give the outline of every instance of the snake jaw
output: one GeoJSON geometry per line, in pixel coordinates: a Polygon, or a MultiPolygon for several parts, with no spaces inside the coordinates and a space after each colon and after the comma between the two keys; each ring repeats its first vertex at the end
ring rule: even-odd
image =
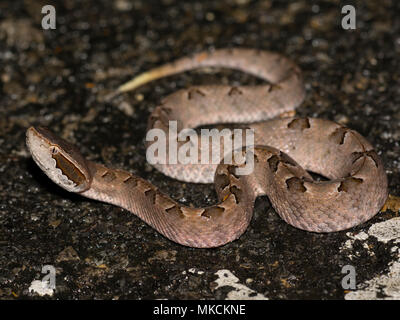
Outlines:
{"type": "Polygon", "coordinates": [[[53,182],[70,192],[82,192],[88,189],[91,183],[91,176],[85,159],[73,145],[61,138],[55,135],[47,129],[42,127],[30,127],[26,133],[26,143],[34,161],[53,182]]]}

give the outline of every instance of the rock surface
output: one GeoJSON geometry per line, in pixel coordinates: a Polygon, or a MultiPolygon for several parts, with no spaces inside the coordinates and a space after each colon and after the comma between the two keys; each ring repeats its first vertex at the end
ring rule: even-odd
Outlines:
{"type": "Polygon", "coordinates": [[[208,83],[255,84],[258,80],[237,72],[191,72],[155,82],[111,100],[109,96],[121,84],[140,72],[186,54],[210,48],[240,46],[274,50],[294,59],[303,69],[308,95],[297,114],[334,120],[357,130],[371,141],[384,161],[392,195],[400,195],[400,77],[399,59],[400,45],[399,1],[356,1],[357,30],[344,30],[341,26],[341,4],[337,1],[215,1],[113,1],[73,0],[60,2],[56,7],[58,27],[54,30],[41,30],[41,8],[46,1],[0,1],[0,299],[30,298],[174,299],[223,299],[231,297],[281,299],[399,298],[399,226],[396,212],[388,210],[366,223],[351,230],[329,234],[314,234],[295,229],[281,220],[271,207],[267,198],[257,199],[253,220],[247,232],[237,241],[216,249],[202,250],[183,247],[167,240],[130,213],[121,209],[68,194],[49,181],[33,162],[25,146],[25,129],[32,124],[44,125],[77,144],[90,159],[128,170],[147,179],[174,198],[188,205],[204,206],[216,202],[213,186],[186,184],[167,178],[146,163],[144,141],[147,117],[163,97],[179,88],[208,83]],[[33,281],[43,279],[43,265],[53,265],[56,271],[56,290],[47,290],[33,281]],[[346,265],[354,266],[357,274],[355,290],[342,288],[342,267],[346,265]]]}

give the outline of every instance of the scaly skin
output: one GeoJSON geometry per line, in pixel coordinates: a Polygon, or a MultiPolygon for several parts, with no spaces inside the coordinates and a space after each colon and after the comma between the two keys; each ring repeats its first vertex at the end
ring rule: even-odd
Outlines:
{"type": "MultiPolygon", "coordinates": [[[[170,63],[140,75],[119,88],[120,92],[128,91],[155,79],[198,67],[211,66],[234,68],[260,77],[272,83],[261,86],[200,86],[176,92],[166,98],[161,105],[154,110],[149,119],[149,129],[157,128],[165,130],[168,137],[168,121],[177,120],[179,129],[207,124],[257,122],[245,126],[255,131],[255,148],[249,151],[243,150],[243,156],[251,152],[254,160],[254,169],[250,175],[237,175],[238,169],[244,166],[239,164],[157,164],[157,168],[169,176],[186,181],[208,183],[214,181],[219,200],[218,204],[205,208],[193,208],[182,205],[168,197],[147,181],[122,170],[110,169],[85,159],[74,146],[45,129],[30,127],[27,132],[27,143],[34,160],[53,181],[69,191],[78,193],[86,197],[120,206],[134,213],[166,237],[180,244],[193,247],[216,247],[237,239],[246,229],[250,223],[255,199],[261,195],[267,195],[276,211],[286,222],[300,229],[317,232],[331,232],[347,229],[364,222],[376,214],[385,202],[387,195],[387,178],[381,161],[371,145],[357,132],[327,120],[308,118],[282,118],[267,120],[294,109],[304,100],[303,84],[299,68],[289,60],[277,54],[249,49],[231,49],[199,54],[170,63]],[[329,181],[314,181],[306,170],[318,173],[330,179],[329,181]]],[[[185,142],[177,142],[180,147],[185,142]]]]}

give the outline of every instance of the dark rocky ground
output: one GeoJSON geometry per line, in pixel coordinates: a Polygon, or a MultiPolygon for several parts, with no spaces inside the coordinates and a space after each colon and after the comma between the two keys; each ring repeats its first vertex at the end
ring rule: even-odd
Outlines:
{"type": "Polygon", "coordinates": [[[192,72],[160,80],[110,101],[106,98],[121,84],[140,72],[186,54],[205,49],[238,46],[268,49],[283,53],[297,62],[304,71],[307,97],[297,114],[336,120],[357,130],[373,143],[384,161],[392,195],[399,195],[400,80],[399,76],[400,30],[400,3],[394,0],[364,1],[356,2],[357,30],[344,30],[340,27],[342,2],[336,1],[186,1],[70,0],[54,2],[57,12],[57,30],[41,30],[41,7],[49,1],[0,1],[0,299],[40,298],[39,294],[28,290],[33,280],[42,278],[41,269],[45,264],[55,265],[57,289],[50,298],[83,299],[87,298],[122,299],[225,299],[238,291],[272,299],[342,299],[347,292],[341,286],[342,266],[350,264],[356,268],[358,291],[372,286],[368,280],[392,277],[391,291],[385,290],[385,284],[378,285],[371,297],[398,298],[400,294],[399,276],[393,268],[397,261],[398,222],[391,230],[395,234],[386,242],[372,233],[371,228],[390,219],[396,223],[397,212],[388,211],[379,214],[370,221],[349,231],[327,234],[314,234],[295,229],[281,220],[271,207],[267,198],[258,199],[250,228],[239,240],[217,249],[202,250],[183,247],[167,240],[130,213],[119,208],[89,200],[65,192],[48,180],[32,161],[25,145],[25,130],[32,124],[45,125],[78,145],[90,159],[128,170],[147,179],[181,202],[198,206],[210,205],[217,200],[212,186],[182,183],[165,177],[146,163],[144,141],[147,117],[162,98],[176,90],[194,84],[214,83],[253,84],[258,80],[237,72],[204,73],[192,72]],[[228,286],[220,285],[220,273],[236,275],[228,286]]]}

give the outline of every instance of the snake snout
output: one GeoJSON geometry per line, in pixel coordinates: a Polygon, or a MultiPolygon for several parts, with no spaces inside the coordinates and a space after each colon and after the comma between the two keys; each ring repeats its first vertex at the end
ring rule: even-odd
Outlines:
{"type": "Polygon", "coordinates": [[[46,174],[51,180],[66,190],[72,192],[82,192],[86,190],[90,187],[91,179],[91,175],[86,160],[74,145],[52,133],[51,131],[43,127],[30,127],[26,133],[26,142],[33,159],[36,163],[46,174]]]}

